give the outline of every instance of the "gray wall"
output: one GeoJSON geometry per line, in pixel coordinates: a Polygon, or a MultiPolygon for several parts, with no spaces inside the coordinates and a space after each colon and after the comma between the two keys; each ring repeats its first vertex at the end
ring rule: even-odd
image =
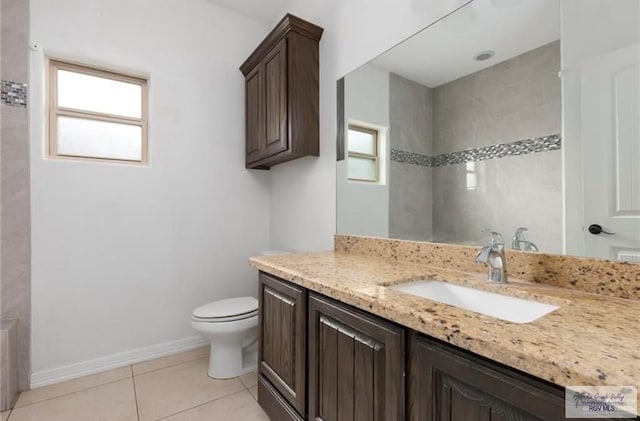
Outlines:
{"type": "MultiPolygon", "coordinates": [[[[430,240],[433,232],[432,167],[390,161],[389,200],[389,237],[416,240],[430,240]]],[[[433,94],[431,89],[392,73],[389,77],[389,96],[390,148],[394,149],[429,156],[433,154],[433,94]]]]}
{"type": "Polygon", "coordinates": [[[380,183],[353,182],[348,180],[347,165],[348,159],[337,162],[337,199],[340,205],[337,209],[337,232],[344,233],[382,237],[387,237],[389,233],[389,191],[387,163],[388,159],[388,145],[384,144],[387,130],[389,126],[389,73],[369,65],[365,65],[345,77],[345,115],[346,127],[350,122],[368,125],[375,125],[379,130],[382,149],[379,156],[380,164],[380,183]]]}
{"type": "MultiPolygon", "coordinates": [[[[478,185],[474,190],[467,187],[467,164],[458,164],[433,168],[433,191],[434,199],[433,222],[436,231],[434,235],[438,241],[465,242],[480,238],[479,230],[489,227],[502,233],[508,242],[517,227],[524,226],[530,228],[527,237],[547,253],[562,253],[562,163],[560,150],[555,150],[474,162],[478,185]]],[[[560,133],[561,129],[561,88],[558,73],[560,69],[560,43],[557,41],[434,89],[434,154],[441,154],[560,133]]]]}
{"type": "Polygon", "coordinates": [[[561,84],[558,75],[560,68],[560,41],[556,41],[452,82],[434,88],[434,142],[435,154],[440,154],[552,134],[560,134],[561,124],[561,84]]]}
{"type": "MultiPolygon", "coordinates": [[[[514,231],[522,225],[530,229],[525,235],[542,250],[552,253],[562,253],[562,155],[560,150],[537,152],[442,166],[442,155],[561,133],[560,46],[559,40],[483,70],[435,88],[428,88],[391,72],[388,77],[389,138],[388,237],[461,243],[478,243],[481,239],[480,231],[487,228],[501,232],[509,244],[514,231]],[[470,186],[467,179],[469,174],[475,177],[476,185],[470,186]]],[[[352,212],[358,207],[380,210],[376,200],[370,200],[361,195],[348,194],[338,181],[338,232],[370,235],[373,230],[386,228],[382,223],[364,228],[378,212],[352,212]],[[354,215],[368,215],[357,223],[343,224],[345,208],[354,215]]],[[[380,108],[380,93],[385,91],[384,86],[368,82],[356,99],[368,105],[359,108],[380,108]]],[[[372,69],[365,66],[350,74],[348,78],[372,69]]],[[[346,171],[338,163],[338,175],[346,171]]],[[[347,91],[346,102],[353,100],[347,91]]]]}
{"type": "MultiPolygon", "coordinates": [[[[0,107],[1,115],[1,150],[0,165],[1,179],[0,202],[0,243],[1,256],[0,260],[1,316],[2,320],[17,319],[18,365],[18,386],[21,391],[29,388],[30,356],[30,196],[28,111],[25,103],[11,96],[7,97],[3,96],[0,107]]],[[[29,2],[24,0],[1,0],[1,63],[0,72],[4,87],[8,81],[25,86],[28,80],[28,62],[29,2]]]]}

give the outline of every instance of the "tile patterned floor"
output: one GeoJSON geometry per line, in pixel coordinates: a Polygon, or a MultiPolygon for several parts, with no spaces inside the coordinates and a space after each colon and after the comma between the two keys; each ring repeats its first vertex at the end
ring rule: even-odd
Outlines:
{"type": "Polygon", "coordinates": [[[152,421],[160,420],[173,421],[229,420],[242,421],[265,421],[269,420],[257,403],[257,378],[254,372],[236,379],[217,380],[207,377],[208,359],[208,346],[198,349],[73,380],[24,392],[20,396],[13,410],[1,413],[0,421],[152,421]]]}

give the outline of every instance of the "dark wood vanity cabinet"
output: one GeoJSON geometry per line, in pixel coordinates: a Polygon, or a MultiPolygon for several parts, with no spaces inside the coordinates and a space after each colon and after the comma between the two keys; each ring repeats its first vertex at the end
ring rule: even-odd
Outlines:
{"type": "Polygon", "coordinates": [[[410,334],[409,341],[408,376],[407,381],[409,393],[407,399],[409,421],[547,421],[564,420],[564,400],[562,392],[556,388],[512,370],[431,339],[415,334],[410,334]]]}
{"type": "MultiPolygon", "coordinates": [[[[305,414],[306,410],[306,315],[307,293],[305,289],[260,272],[259,279],[259,391],[260,403],[278,409],[285,408],[291,410],[288,405],[299,414],[305,414]],[[274,399],[283,400],[287,405],[282,405],[274,399]]],[[[297,419],[294,412],[292,418],[273,418],[276,419],[297,419]]]]}
{"type": "Polygon", "coordinates": [[[294,16],[287,14],[284,18],[240,67],[245,79],[246,123],[246,168],[267,169],[271,166],[307,155],[319,156],[319,43],[323,30],[319,27],[294,16]]]}
{"type": "Polygon", "coordinates": [[[308,411],[310,420],[325,421],[360,420],[365,421],[404,421],[404,329],[371,315],[366,314],[315,294],[310,294],[308,310],[309,323],[308,332],[308,411]]]}
{"type": "Polygon", "coordinates": [[[260,341],[258,401],[272,420],[351,421],[564,421],[564,389],[438,340],[423,335],[270,275],[260,272],[260,341]]]}

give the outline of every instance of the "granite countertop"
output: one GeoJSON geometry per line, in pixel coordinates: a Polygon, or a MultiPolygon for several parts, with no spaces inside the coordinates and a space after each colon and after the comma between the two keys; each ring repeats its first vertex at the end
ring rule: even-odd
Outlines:
{"type": "Polygon", "coordinates": [[[640,301],[611,297],[545,285],[521,282],[513,279],[506,285],[489,284],[484,275],[453,271],[420,264],[401,262],[385,258],[330,252],[252,257],[249,262],[253,267],[425,334],[559,385],[638,385],[640,379],[640,301]],[[426,278],[432,278],[494,292],[530,299],[560,306],[557,310],[530,323],[516,324],[390,289],[385,286],[426,278]]]}

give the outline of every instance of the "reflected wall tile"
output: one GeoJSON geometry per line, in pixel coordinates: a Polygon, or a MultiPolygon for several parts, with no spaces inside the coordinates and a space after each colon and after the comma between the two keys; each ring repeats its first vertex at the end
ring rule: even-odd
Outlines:
{"type": "MultiPolygon", "coordinates": [[[[561,209],[560,178],[549,184],[545,179],[545,152],[475,162],[472,167],[462,164],[434,168],[433,185],[434,198],[433,227],[437,240],[456,240],[460,242],[477,241],[481,230],[489,228],[501,232],[508,244],[516,228],[526,225],[535,237],[538,246],[542,249],[546,249],[547,240],[554,246],[561,241],[561,237],[544,235],[544,225],[557,225],[561,223],[561,214],[557,210],[561,209]],[[471,189],[467,182],[471,167],[477,178],[477,189],[471,189]]],[[[550,152],[560,154],[559,150],[550,152]]]]}
{"type": "Polygon", "coordinates": [[[1,17],[2,21],[1,30],[1,56],[0,54],[2,79],[11,81],[22,82],[28,82],[28,73],[29,7],[29,2],[22,0],[2,0],[2,4],[1,17]]]}
{"type": "Polygon", "coordinates": [[[479,119],[478,120],[475,125],[476,131],[476,141],[478,147],[511,142],[515,139],[523,139],[518,130],[518,115],[515,113],[511,113],[492,119],[487,118],[479,119]]]}
{"type": "Polygon", "coordinates": [[[519,69],[516,62],[513,60],[507,60],[490,67],[474,74],[476,79],[476,85],[481,86],[488,87],[513,84],[517,83],[521,78],[519,73],[519,69]]]}
{"type": "Polygon", "coordinates": [[[389,95],[390,101],[389,112],[392,135],[391,145],[392,149],[398,149],[410,152],[425,154],[433,154],[433,101],[431,89],[395,74],[391,73],[389,80],[389,95]]]}
{"type": "MultiPolygon", "coordinates": [[[[432,233],[432,216],[433,202],[431,168],[412,161],[402,163],[391,161],[390,168],[389,197],[389,232],[392,237],[423,239],[431,238],[432,233]]],[[[433,101],[431,89],[394,74],[390,74],[390,108],[391,148],[400,150],[406,153],[429,155],[433,154],[433,101]]]]}
{"type": "Polygon", "coordinates": [[[434,150],[438,153],[454,152],[461,144],[455,141],[455,131],[464,131],[475,125],[476,131],[476,138],[474,142],[469,142],[470,147],[482,146],[510,142],[520,139],[542,136],[560,132],[559,120],[560,116],[559,100],[561,93],[557,75],[560,68],[560,57],[559,44],[555,42],[434,89],[434,150]]]}
{"type": "Polygon", "coordinates": [[[522,88],[518,85],[497,85],[492,87],[483,86],[479,88],[475,98],[476,104],[480,105],[475,107],[475,112],[482,111],[482,115],[477,117],[494,118],[501,117],[511,113],[517,108],[520,101],[521,92],[522,88]]]}
{"type": "Polygon", "coordinates": [[[470,75],[439,86],[434,89],[434,109],[446,110],[461,102],[469,99],[469,92],[473,92],[476,88],[478,81],[475,75],[470,75]]]}
{"type": "Polygon", "coordinates": [[[518,56],[514,59],[516,64],[518,73],[520,77],[530,80],[542,80],[550,75],[557,77],[559,68],[561,64],[560,60],[561,56],[560,41],[558,40],[530,51],[518,56]]]}
{"type": "Polygon", "coordinates": [[[536,107],[532,107],[518,112],[518,122],[521,136],[525,138],[544,136],[553,133],[560,133],[562,125],[561,118],[561,100],[554,100],[536,107]]]}
{"type": "Polygon", "coordinates": [[[560,150],[554,151],[547,151],[540,154],[543,155],[544,167],[544,182],[554,187],[559,191],[563,190],[562,189],[562,154],[560,150]]]}
{"type": "Polygon", "coordinates": [[[432,213],[433,209],[432,186],[432,171],[430,167],[391,162],[391,176],[389,198],[389,229],[391,236],[405,238],[426,239],[432,237],[432,213]]]}
{"type": "Polygon", "coordinates": [[[2,319],[18,319],[17,330],[18,362],[18,386],[21,391],[28,388],[30,369],[30,203],[28,112],[22,100],[18,101],[9,95],[9,91],[18,85],[21,91],[29,87],[24,85],[28,80],[29,69],[28,64],[29,2],[22,0],[2,0],[0,13],[1,43],[0,65],[3,80],[11,83],[3,85],[5,91],[0,118],[2,150],[1,159],[1,225],[2,260],[0,264],[1,280],[2,319]]]}

